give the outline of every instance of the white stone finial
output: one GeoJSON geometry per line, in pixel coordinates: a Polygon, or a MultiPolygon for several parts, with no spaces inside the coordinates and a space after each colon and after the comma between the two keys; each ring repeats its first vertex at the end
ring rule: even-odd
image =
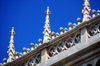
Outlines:
{"type": "Polygon", "coordinates": [[[72,28],[72,23],[70,21],[68,24],[69,30],[73,29],[72,28]]]}
{"type": "Polygon", "coordinates": [[[44,38],[43,36],[43,43],[48,42],[51,38],[51,31],[49,19],[50,12],[49,7],[47,7],[47,11],[44,13],[46,13],[46,17],[44,29],[43,34],[44,38]]]}
{"type": "Polygon", "coordinates": [[[63,27],[60,27],[60,34],[63,34],[64,30],[63,27]]]}
{"type": "Polygon", "coordinates": [[[82,12],[83,16],[83,22],[86,21],[87,21],[91,18],[90,15],[90,9],[91,11],[90,7],[89,0],[84,0],[83,8],[82,12]]]}
{"type": "Polygon", "coordinates": [[[25,47],[23,49],[23,54],[26,54],[27,51],[25,47]]]}
{"type": "Polygon", "coordinates": [[[100,10],[97,10],[97,15],[100,15],[100,10]]]}
{"type": "Polygon", "coordinates": [[[32,43],[30,44],[31,50],[34,50],[35,46],[34,43],[32,43]]]}
{"type": "Polygon", "coordinates": [[[19,56],[19,53],[17,51],[15,54],[15,55],[16,60],[19,56]]]}
{"type": "Polygon", "coordinates": [[[77,21],[78,25],[81,24],[81,20],[82,22],[81,18],[77,18],[77,21]]]}
{"type": "Polygon", "coordinates": [[[5,57],[3,60],[3,64],[6,64],[7,63],[7,59],[5,57]]]}
{"type": "Polygon", "coordinates": [[[38,44],[35,44],[35,50],[38,46],[38,44]]]}
{"type": "Polygon", "coordinates": [[[47,5],[47,9],[46,13],[45,11],[46,15],[50,15],[49,5],[48,7],[47,5]]]}
{"type": "Polygon", "coordinates": [[[41,44],[42,46],[42,39],[39,38],[38,42],[40,46],[41,44]]]}
{"type": "Polygon", "coordinates": [[[74,29],[76,27],[76,23],[74,23],[73,26],[74,29]]]}
{"type": "Polygon", "coordinates": [[[27,53],[31,52],[30,51],[29,47],[28,49],[27,47],[27,53]]]}
{"type": "Polygon", "coordinates": [[[69,30],[66,28],[63,30],[66,32],[69,30]]]}
{"type": "Polygon", "coordinates": [[[14,44],[14,38],[15,32],[14,31],[14,27],[12,27],[12,29],[10,33],[11,37],[10,40],[10,44],[14,44]]]}
{"type": "Polygon", "coordinates": [[[92,17],[95,17],[96,15],[96,10],[92,10],[92,17]]]}
{"type": "Polygon", "coordinates": [[[23,55],[20,51],[19,56],[20,57],[23,55]]]}
{"type": "Polygon", "coordinates": [[[14,28],[13,26],[11,31],[10,34],[11,35],[9,44],[7,54],[8,52],[8,58],[7,62],[12,62],[15,58],[14,59],[15,50],[14,43],[14,39],[15,31],[14,33],[14,28]]]}
{"type": "Polygon", "coordinates": [[[60,36],[59,35],[58,31],[56,34],[56,37],[60,36]]]}
{"type": "Polygon", "coordinates": [[[52,35],[52,39],[56,38],[55,37],[55,32],[52,32],[51,35],[52,35]]]}

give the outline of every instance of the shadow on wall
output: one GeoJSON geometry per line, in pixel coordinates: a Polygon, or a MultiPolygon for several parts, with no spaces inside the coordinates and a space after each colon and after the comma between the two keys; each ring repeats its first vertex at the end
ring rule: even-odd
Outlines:
{"type": "Polygon", "coordinates": [[[96,66],[100,66],[100,59],[96,62],[96,66]]]}
{"type": "MultiPolygon", "coordinates": [[[[96,65],[95,66],[100,66],[100,58],[96,63],[96,65]]],[[[87,66],[93,66],[92,64],[88,64],[87,66]]]]}

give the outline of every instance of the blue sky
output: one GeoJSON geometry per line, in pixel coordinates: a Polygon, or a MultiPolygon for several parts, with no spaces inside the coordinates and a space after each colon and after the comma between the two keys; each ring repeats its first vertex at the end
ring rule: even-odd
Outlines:
{"type": "MultiPolygon", "coordinates": [[[[82,18],[82,8],[83,0],[0,0],[0,61],[1,63],[3,58],[8,58],[7,53],[9,43],[10,39],[10,35],[9,32],[11,31],[11,27],[14,27],[15,29],[15,50],[19,52],[22,52],[22,50],[24,47],[28,48],[30,47],[30,43],[38,43],[38,39],[41,38],[43,38],[43,33],[42,35],[45,18],[45,14],[46,8],[48,5],[50,8],[51,13],[50,18],[51,31],[58,32],[59,32],[59,28],[61,27],[65,28],[66,26],[67,28],[68,22],[76,23],[76,19],[79,17],[82,18]]],[[[91,9],[99,10],[100,8],[100,0],[90,0],[91,9]]]]}

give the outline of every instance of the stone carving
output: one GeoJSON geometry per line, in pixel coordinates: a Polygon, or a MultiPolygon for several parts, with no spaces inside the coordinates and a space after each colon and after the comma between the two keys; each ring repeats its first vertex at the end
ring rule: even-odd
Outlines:
{"type": "Polygon", "coordinates": [[[49,56],[48,55],[49,58],[56,55],[57,54],[64,51],[65,50],[66,50],[71,47],[72,47],[77,44],[80,43],[81,37],[81,35],[79,31],[78,33],[74,34],[69,37],[68,37],[62,41],[59,41],[58,43],[54,45],[49,47],[48,50],[48,54],[49,56]]]}

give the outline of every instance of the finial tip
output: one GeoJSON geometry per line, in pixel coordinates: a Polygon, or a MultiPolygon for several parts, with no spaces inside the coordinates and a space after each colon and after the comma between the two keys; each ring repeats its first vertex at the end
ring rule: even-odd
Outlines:
{"type": "Polygon", "coordinates": [[[14,31],[14,27],[12,27],[12,31],[14,31]]]}
{"type": "Polygon", "coordinates": [[[11,28],[14,29],[14,27],[11,28]]]}
{"type": "Polygon", "coordinates": [[[45,15],[49,15],[50,13],[49,6],[47,6],[47,9],[45,13],[47,14],[45,15]]]}
{"type": "Polygon", "coordinates": [[[47,9],[49,9],[49,6],[47,6],[47,9]]]}

